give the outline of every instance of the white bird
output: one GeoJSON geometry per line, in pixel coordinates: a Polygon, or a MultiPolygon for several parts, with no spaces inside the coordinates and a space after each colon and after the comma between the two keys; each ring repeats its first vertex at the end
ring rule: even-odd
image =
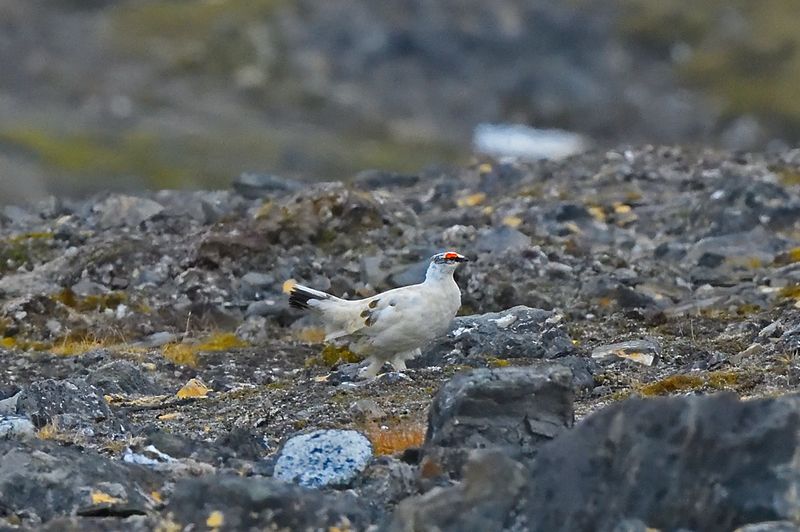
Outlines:
{"type": "Polygon", "coordinates": [[[398,372],[406,369],[405,361],[419,355],[424,345],[447,331],[461,304],[461,292],[452,275],[459,264],[468,261],[462,254],[451,251],[434,255],[431,259],[424,282],[394,289],[361,300],[347,300],[298,284],[293,285],[290,290],[290,303],[292,307],[311,310],[318,315],[325,327],[325,342],[341,338],[349,339],[351,351],[369,357],[370,365],[361,373],[367,377],[374,377],[387,360],[398,372]]]}

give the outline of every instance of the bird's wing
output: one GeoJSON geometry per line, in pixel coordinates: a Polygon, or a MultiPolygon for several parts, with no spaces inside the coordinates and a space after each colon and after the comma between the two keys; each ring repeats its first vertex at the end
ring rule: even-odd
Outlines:
{"type": "Polygon", "coordinates": [[[347,335],[360,336],[376,336],[393,325],[407,313],[416,311],[421,296],[418,285],[414,285],[391,290],[363,300],[351,303],[358,303],[351,312],[348,319],[339,330],[328,334],[328,340],[347,335]]]}

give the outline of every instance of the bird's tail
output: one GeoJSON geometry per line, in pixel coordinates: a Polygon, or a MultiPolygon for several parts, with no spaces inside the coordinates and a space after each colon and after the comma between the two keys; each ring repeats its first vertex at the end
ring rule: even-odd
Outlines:
{"type": "Polygon", "coordinates": [[[310,301],[317,300],[324,300],[333,299],[334,297],[327,293],[298,284],[293,284],[289,290],[289,300],[290,306],[300,309],[308,309],[315,304],[309,304],[310,301]]]}

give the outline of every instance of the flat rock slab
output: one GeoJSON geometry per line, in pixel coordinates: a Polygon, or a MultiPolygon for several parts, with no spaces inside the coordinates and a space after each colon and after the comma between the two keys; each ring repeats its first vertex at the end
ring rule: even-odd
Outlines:
{"type": "Polygon", "coordinates": [[[466,457],[466,449],[500,448],[512,456],[533,457],[538,447],[572,426],[574,419],[572,381],[571,371],[559,364],[543,368],[515,367],[492,369],[480,369],[457,375],[443,386],[435,396],[430,412],[425,447],[427,455],[433,456],[454,473],[466,457]]]}
{"type": "Polygon", "coordinates": [[[511,358],[550,359],[574,353],[575,349],[559,315],[553,312],[519,305],[503,311],[455,318],[447,335],[426,348],[422,355],[409,364],[414,367],[465,363],[473,360],[491,358],[506,359],[511,358]]]}

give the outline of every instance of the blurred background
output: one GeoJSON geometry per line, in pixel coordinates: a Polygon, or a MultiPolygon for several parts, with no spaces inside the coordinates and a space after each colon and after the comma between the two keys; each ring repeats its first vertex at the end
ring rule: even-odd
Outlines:
{"type": "Polygon", "coordinates": [[[0,0],[0,203],[33,199],[49,194],[80,196],[102,189],[224,187],[245,171],[327,180],[348,178],[368,167],[413,172],[428,165],[468,162],[475,145],[498,144],[498,138],[475,139],[483,124],[516,124],[564,130],[581,136],[567,138],[568,146],[601,148],[622,143],[667,143],[700,144],[738,149],[782,149],[800,139],[800,4],[797,0],[117,0],[0,0]]]}

